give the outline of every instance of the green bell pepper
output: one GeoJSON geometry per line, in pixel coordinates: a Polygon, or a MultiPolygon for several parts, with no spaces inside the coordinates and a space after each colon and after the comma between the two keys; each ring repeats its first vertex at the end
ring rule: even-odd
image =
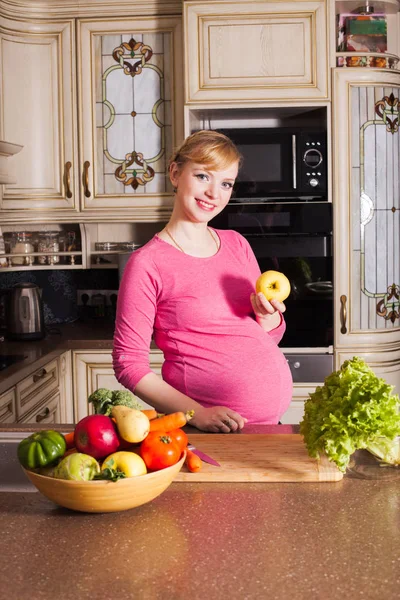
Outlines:
{"type": "Polygon", "coordinates": [[[33,434],[23,440],[19,443],[17,451],[19,461],[26,469],[33,469],[48,466],[54,463],[65,454],[67,445],[64,436],[59,432],[52,430],[45,430],[33,434]]]}

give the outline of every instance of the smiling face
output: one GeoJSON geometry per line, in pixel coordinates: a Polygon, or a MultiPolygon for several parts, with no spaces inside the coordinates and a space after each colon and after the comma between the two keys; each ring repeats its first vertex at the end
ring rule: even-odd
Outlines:
{"type": "Polygon", "coordinates": [[[238,161],[234,161],[230,166],[220,170],[214,170],[207,166],[188,161],[182,165],[172,163],[170,169],[170,177],[172,185],[177,189],[174,211],[176,215],[194,222],[207,222],[220,213],[228,203],[232,193],[233,187],[238,171],[238,161]]]}

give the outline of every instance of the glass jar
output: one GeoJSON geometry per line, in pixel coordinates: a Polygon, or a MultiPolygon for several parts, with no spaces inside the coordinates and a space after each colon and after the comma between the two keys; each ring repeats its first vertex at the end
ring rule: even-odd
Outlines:
{"type": "MultiPolygon", "coordinates": [[[[59,240],[59,231],[46,231],[48,232],[43,232],[39,235],[38,246],[37,252],[55,252],[55,253],[60,251],[59,240]]],[[[43,255],[38,257],[38,262],[43,265],[47,264],[51,265],[59,263],[61,257],[54,255],[43,255]]]]}
{"type": "Polygon", "coordinates": [[[12,265],[18,266],[19,265],[30,265],[34,263],[35,257],[29,256],[28,255],[32,254],[35,250],[33,242],[33,238],[32,233],[28,232],[17,232],[12,242],[11,253],[14,254],[26,254],[27,256],[17,256],[12,258],[11,261],[12,265]]]}

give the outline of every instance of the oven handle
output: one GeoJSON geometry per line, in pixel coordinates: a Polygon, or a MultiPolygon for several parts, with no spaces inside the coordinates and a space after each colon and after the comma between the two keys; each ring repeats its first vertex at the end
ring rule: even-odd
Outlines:
{"type": "Polygon", "coordinates": [[[342,334],[346,334],[347,332],[346,322],[347,318],[347,309],[346,307],[347,299],[346,295],[341,295],[340,298],[341,307],[340,312],[340,318],[341,328],[340,330],[342,334]]]}
{"type": "Polygon", "coordinates": [[[296,135],[292,135],[292,157],[293,177],[293,189],[297,189],[297,174],[296,169],[297,171],[296,156],[296,135]]]}

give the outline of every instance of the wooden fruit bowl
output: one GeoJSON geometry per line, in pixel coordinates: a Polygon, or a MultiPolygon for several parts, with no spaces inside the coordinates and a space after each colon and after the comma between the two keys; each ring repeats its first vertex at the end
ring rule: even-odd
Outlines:
{"type": "Polygon", "coordinates": [[[179,462],[170,467],[140,476],[121,479],[115,482],[111,481],[92,481],[82,482],[59,479],[38,474],[36,472],[24,469],[25,473],[35,487],[48,499],[59,505],[76,511],[97,513],[122,511],[131,509],[151,501],[165,491],[172,482],[182,467],[186,456],[186,451],[179,462]]]}

